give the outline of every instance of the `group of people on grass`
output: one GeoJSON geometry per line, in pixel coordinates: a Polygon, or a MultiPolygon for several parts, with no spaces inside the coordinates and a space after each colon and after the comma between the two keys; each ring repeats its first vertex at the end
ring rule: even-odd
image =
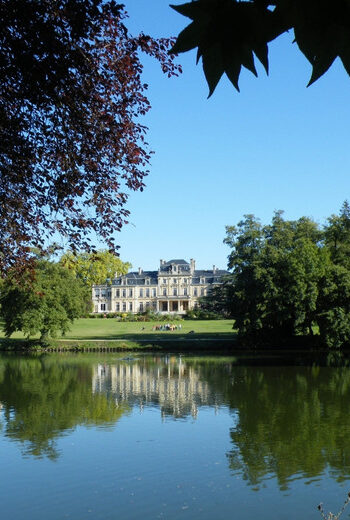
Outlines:
{"type": "Polygon", "coordinates": [[[169,331],[180,330],[182,329],[182,325],[180,324],[175,324],[165,323],[167,324],[155,325],[152,327],[152,331],[169,331]]]}

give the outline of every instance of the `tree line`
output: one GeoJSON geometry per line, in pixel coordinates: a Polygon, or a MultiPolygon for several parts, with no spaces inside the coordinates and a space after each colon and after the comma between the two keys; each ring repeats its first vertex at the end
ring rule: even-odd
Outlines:
{"type": "Polygon", "coordinates": [[[4,334],[9,338],[15,331],[21,331],[28,338],[39,333],[42,341],[46,340],[49,336],[54,337],[67,332],[75,319],[87,314],[92,311],[91,288],[93,284],[105,283],[107,279],[127,273],[132,264],[123,261],[115,255],[107,251],[98,251],[94,253],[85,252],[75,256],[72,252],[65,253],[58,261],[54,261],[47,257],[42,257],[39,253],[34,265],[34,269],[28,269],[19,281],[16,270],[10,271],[0,285],[0,317],[3,321],[4,334]]]}
{"type": "Polygon", "coordinates": [[[258,218],[251,214],[247,215],[235,226],[227,226],[224,241],[231,249],[228,259],[228,267],[232,271],[225,279],[223,284],[215,288],[210,295],[202,300],[201,304],[204,308],[214,310],[234,319],[240,341],[246,344],[281,344],[301,335],[313,338],[312,342],[318,343],[332,347],[339,347],[349,344],[350,336],[350,204],[345,201],[338,215],[333,215],[328,218],[325,226],[321,227],[312,218],[302,217],[297,220],[286,220],[282,211],[276,211],[270,224],[263,226],[258,218]]]}

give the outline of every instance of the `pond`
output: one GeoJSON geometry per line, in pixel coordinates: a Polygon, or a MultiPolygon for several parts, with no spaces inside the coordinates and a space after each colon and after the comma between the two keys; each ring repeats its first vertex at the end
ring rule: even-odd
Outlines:
{"type": "MultiPolygon", "coordinates": [[[[0,498],[2,518],[10,520],[46,520],[183,519],[306,519],[321,518],[316,506],[322,501],[326,510],[338,512],[350,490],[350,371],[348,367],[294,366],[273,358],[262,361],[220,356],[161,355],[155,354],[126,356],[122,354],[81,355],[63,354],[38,356],[0,356],[0,447],[1,475],[0,498]]],[[[350,504],[342,517],[347,518],[350,512],[350,504]]]]}

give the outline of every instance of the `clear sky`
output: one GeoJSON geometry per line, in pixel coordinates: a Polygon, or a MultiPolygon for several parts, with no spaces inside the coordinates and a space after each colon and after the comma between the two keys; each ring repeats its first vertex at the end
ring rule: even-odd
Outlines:
{"type": "MultiPolygon", "coordinates": [[[[226,225],[236,224],[244,214],[253,213],[264,223],[270,222],[274,210],[284,209],[286,218],[295,219],[305,215],[312,217],[322,225],[330,214],[338,212],[343,201],[350,197],[350,79],[338,60],[324,77],[306,89],[312,68],[295,45],[292,33],[270,44],[270,73],[268,77],[257,61],[258,79],[243,68],[240,79],[241,93],[237,93],[228,80],[223,77],[211,99],[207,99],[208,91],[201,64],[195,66],[195,51],[178,56],[183,68],[182,77],[169,79],[162,75],[157,64],[145,59],[144,79],[149,85],[149,98],[153,107],[145,121],[149,128],[148,141],[155,152],[144,192],[131,194],[128,207],[131,211],[130,223],[117,235],[122,260],[131,262],[134,268],[158,269],[159,259],[196,258],[198,268],[226,267],[229,250],[223,243],[226,225]]],[[[130,17],[127,24],[132,33],[144,32],[156,37],[176,35],[188,23],[187,19],[172,10],[164,0],[123,0],[130,17]]]]}

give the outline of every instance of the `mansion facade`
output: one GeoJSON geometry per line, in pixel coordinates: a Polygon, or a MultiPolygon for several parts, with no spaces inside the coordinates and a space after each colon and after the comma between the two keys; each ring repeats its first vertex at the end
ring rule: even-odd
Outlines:
{"type": "Polygon", "coordinates": [[[95,313],[121,312],[130,313],[140,313],[150,309],[155,312],[183,314],[197,306],[199,298],[207,295],[212,287],[222,283],[222,277],[229,272],[223,270],[219,270],[214,265],[212,270],[195,270],[195,262],[192,258],[189,263],[182,259],[176,259],[168,261],[160,260],[160,265],[158,271],[143,271],[140,267],[138,272],[131,272],[121,276],[117,276],[112,280],[107,280],[106,284],[94,285],[92,289],[92,295],[93,309],[95,313]]]}

